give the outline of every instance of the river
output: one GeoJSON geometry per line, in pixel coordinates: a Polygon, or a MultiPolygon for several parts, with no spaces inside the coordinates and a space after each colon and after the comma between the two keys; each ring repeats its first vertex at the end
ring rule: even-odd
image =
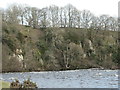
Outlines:
{"type": "Polygon", "coordinates": [[[12,82],[14,78],[19,79],[21,83],[22,82],[30,77],[31,81],[36,82],[38,87],[41,88],[118,88],[118,70],[104,70],[88,69],[82,69],[80,70],[76,70],[60,71],[54,71],[38,72],[24,72],[20,73],[22,72],[12,73],[2,73],[2,78],[0,78],[2,80],[12,82]]]}

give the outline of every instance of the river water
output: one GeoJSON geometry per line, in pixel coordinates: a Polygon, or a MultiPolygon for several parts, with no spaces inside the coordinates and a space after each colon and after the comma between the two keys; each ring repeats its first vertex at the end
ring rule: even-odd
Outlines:
{"type": "Polygon", "coordinates": [[[118,88],[118,70],[101,70],[85,69],[80,69],[82,70],[77,70],[61,71],[55,71],[39,72],[32,72],[16,73],[4,73],[2,74],[2,78],[1,78],[2,80],[12,82],[14,78],[19,79],[21,83],[22,82],[30,77],[31,81],[36,82],[38,87],[41,88],[118,88]]]}

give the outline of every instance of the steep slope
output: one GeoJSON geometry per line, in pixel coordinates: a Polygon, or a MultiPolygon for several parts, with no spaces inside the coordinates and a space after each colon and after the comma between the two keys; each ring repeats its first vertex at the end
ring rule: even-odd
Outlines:
{"type": "Polygon", "coordinates": [[[3,36],[2,40],[3,48],[3,53],[2,51],[3,56],[2,60],[3,64],[3,71],[28,71],[55,70],[62,70],[71,69],[88,68],[92,68],[94,67],[99,68],[116,69],[118,64],[118,57],[119,59],[118,52],[118,32],[116,31],[107,31],[87,29],[66,28],[56,28],[36,29],[32,29],[31,27],[18,25],[9,24],[3,23],[3,36]]]}

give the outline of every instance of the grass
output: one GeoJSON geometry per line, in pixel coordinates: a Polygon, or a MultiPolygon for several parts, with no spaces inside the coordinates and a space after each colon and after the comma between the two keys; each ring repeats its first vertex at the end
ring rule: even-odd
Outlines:
{"type": "Polygon", "coordinates": [[[0,88],[10,88],[10,83],[9,82],[1,81],[0,82],[0,88]]]}

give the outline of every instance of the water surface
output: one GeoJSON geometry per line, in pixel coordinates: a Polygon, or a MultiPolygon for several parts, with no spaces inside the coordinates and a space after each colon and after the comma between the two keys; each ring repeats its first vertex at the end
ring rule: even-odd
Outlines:
{"type": "Polygon", "coordinates": [[[78,70],[62,71],[56,71],[40,72],[32,72],[16,73],[4,73],[2,74],[2,78],[0,79],[7,81],[12,82],[14,78],[19,79],[21,83],[22,82],[28,78],[31,78],[32,81],[37,83],[37,86],[40,88],[118,88],[118,70],[101,70],[85,69],[81,69],[83,70],[78,70]]]}

